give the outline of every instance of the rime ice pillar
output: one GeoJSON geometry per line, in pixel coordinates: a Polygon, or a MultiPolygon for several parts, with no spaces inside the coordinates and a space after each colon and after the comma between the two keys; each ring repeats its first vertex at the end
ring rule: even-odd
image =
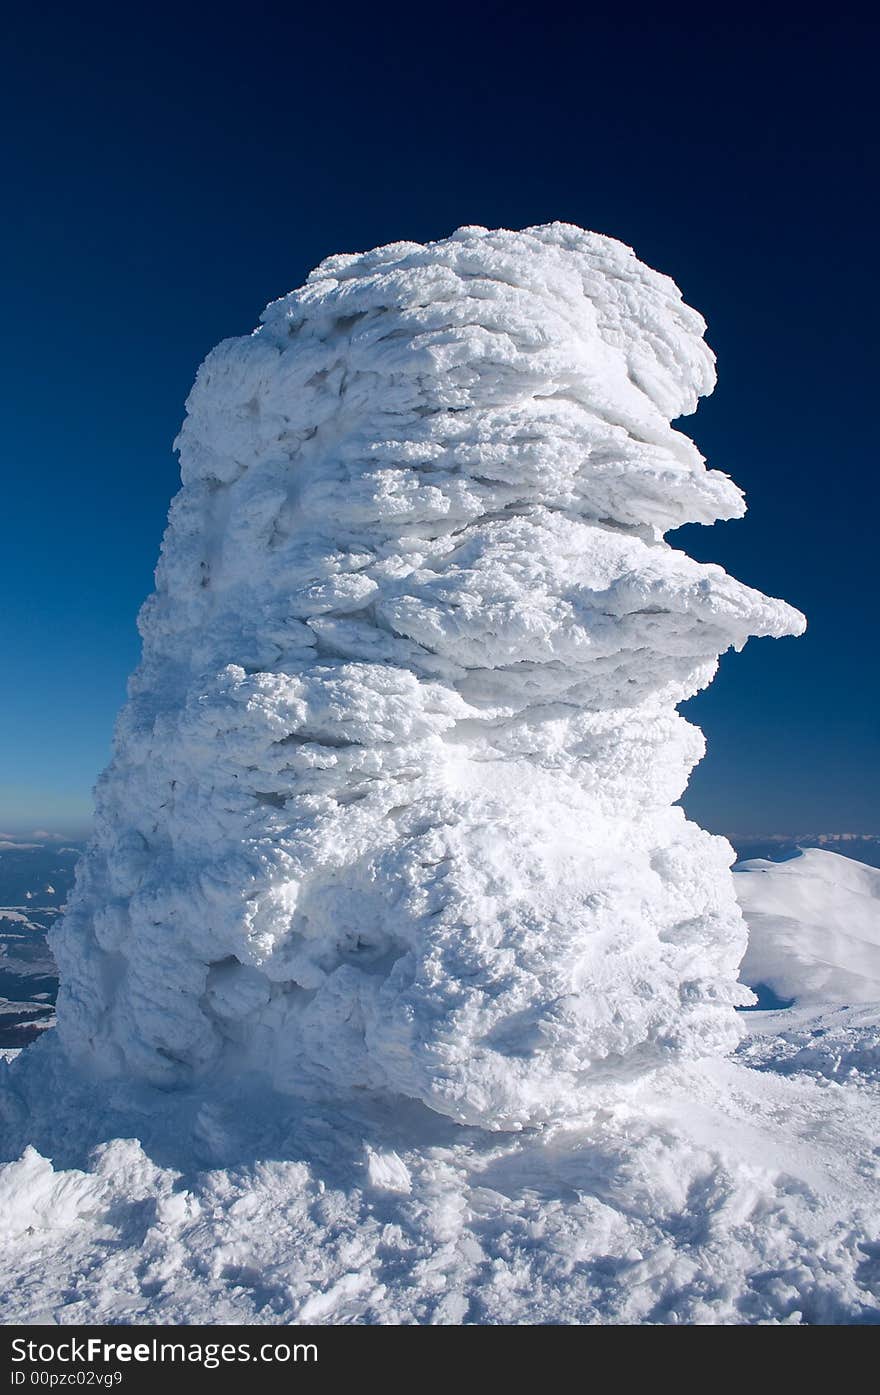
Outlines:
{"type": "Polygon", "coordinates": [[[733,1005],[750,997],[736,982],[746,936],[729,874],[730,845],[690,824],[675,804],[704,743],[675,707],[711,680],[719,653],[751,636],[799,633],[800,614],[671,548],[665,530],[743,513],[740,491],[670,425],[714,386],[713,358],[675,285],[611,239],[557,224],[516,233],[469,227],[429,246],[402,243],[323,262],[300,289],[268,307],[255,334],[221,343],[200,369],[179,440],[183,485],[172,506],[153,595],[142,610],[143,657],[118,724],[114,760],[98,786],[96,836],[55,946],[63,975],[58,1024],[67,1052],[93,1069],[178,1085],[208,1074],[259,1074],[281,1089],[324,1096],[367,1089],[408,1096],[458,1120],[504,1129],[577,1112],[591,1085],[677,1058],[726,1051],[738,1037],[733,1005]]]}

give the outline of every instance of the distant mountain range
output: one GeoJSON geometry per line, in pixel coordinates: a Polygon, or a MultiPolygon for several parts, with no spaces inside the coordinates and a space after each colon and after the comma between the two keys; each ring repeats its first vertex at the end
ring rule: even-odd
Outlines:
{"type": "Polygon", "coordinates": [[[57,973],[47,942],[47,934],[60,913],[73,883],[75,865],[85,844],[44,834],[38,831],[28,836],[0,834],[0,1048],[24,1046],[54,1022],[54,1005],[57,989],[57,973]]]}
{"type": "Polygon", "coordinates": [[[819,848],[834,852],[874,867],[880,867],[880,834],[859,832],[816,832],[795,834],[785,833],[757,833],[728,835],[741,861],[757,857],[764,857],[776,861],[781,861],[793,856],[801,849],[819,848]]]}

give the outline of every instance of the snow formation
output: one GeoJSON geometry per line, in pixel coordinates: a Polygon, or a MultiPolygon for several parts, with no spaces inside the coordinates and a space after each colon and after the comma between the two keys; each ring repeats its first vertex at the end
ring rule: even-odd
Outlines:
{"type": "Polygon", "coordinates": [[[58,1027],[69,1056],[96,1071],[163,1084],[256,1073],[278,1090],[340,1096],[359,1089],[412,1098],[457,1121],[504,1129],[578,1113],[590,1085],[621,1079],[665,1061],[724,1052],[739,1039],[733,1005],[750,996],[736,981],[746,937],[728,869],[733,851],[673,808],[703,750],[702,737],[674,709],[712,679],[719,653],[753,636],[799,633],[800,615],[666,544],[666,529],[742,514],[741,492],[670,425],[714,386],[703,322],[673,285],[614,240],[556,223],[516,233],[469,227],[430,245],[400,243],[323,262],[300,289],[269,306],[256,333],[221,343],[200,368],[179,440],[183,486],[172,506],[154,593],[141,614],[144,653],[118,724],[114,760],[99,784],[95,838],[55,945],[62,977],[58,1027]]]}

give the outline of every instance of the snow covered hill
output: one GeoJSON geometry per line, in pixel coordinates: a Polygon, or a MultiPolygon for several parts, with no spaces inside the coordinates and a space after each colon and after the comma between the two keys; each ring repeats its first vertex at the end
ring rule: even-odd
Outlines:
{"type": "Polygon", "coordinates": [[[875,868],[880,868],[880,835],[861,832],[816,832],[812,833],[741,834],[729,835],[740,862],[757,859],[783,860],[795,856],[798,852],[813,848],[836,853],[875,868]]]}
{"type": "Polygon", "coordinates": [[[741,967],[741,978],[751,986],[768,985],[779,997],[803,1003],[851,1003],[880,1002],[880,870],[831,852],[810,848],[781,863],[758,859],[739,864],[735,888],[749,926],[748,948],[741,967]]]}
{"type": "Polygon", "coordinates": [[[758,859],[741,864],[735,876],[736,890],[749,924],[749,942],[740,974],[760,995],[767,986],[788,1008],[744,1015],[749,1033],[737,1057],[754,1067],[876,1089],[880,1071],[880,870],[840,855],[812,847],[781,863],[758,859]]]}

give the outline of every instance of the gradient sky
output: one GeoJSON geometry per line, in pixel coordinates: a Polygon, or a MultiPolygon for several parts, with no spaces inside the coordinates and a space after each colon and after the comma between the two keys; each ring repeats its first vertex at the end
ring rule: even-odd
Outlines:
{"type": "Polygon", "coordinates": [[[724,659],[716,685],[685,708],[706,732],[710,748],[685,801],[692,815],[717,832],[878,829],[876,347],[879,316],[873,220],[877,28],[837,15],[813,24],[803,10],[725,21],[686,6],[608,19],[536,5],[299,7],[249,6],[44,7],[7,22],[3,81],[6,217],[2,232],[6,292],[3,386],[0,828],[76,828],[88,818],[93,780],[108,756],[113,719],[139,651],[134,616],[148,590],[178,466],[170,449],[197,365],[217,339],[251,330],[264,304],[297,285],[322,256],[404,238],[431,240],[469,222],[515,228],[560,218],[618,237],[675,280],[707,320],[721,375],[718,390],[684,425],[710,460],[747,490],[747,519],[672,535],[692,554],[806,610],[811,626],[804,640],[758,641],[724,659]]]}

